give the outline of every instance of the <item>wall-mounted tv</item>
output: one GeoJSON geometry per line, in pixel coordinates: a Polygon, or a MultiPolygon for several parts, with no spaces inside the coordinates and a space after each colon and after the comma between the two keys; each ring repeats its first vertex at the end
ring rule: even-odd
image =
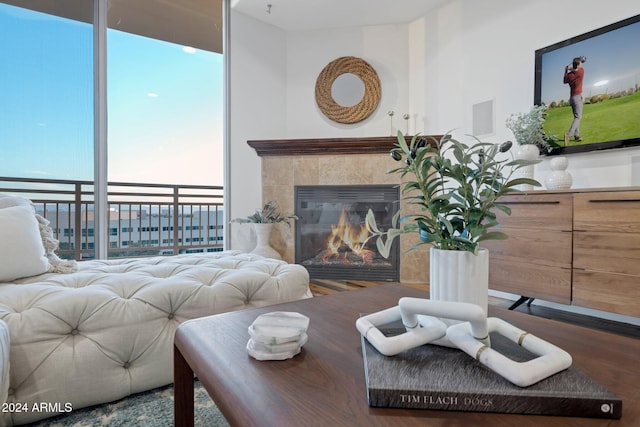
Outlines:
{"type": "Polygon", "coordinates": [[[565,154],[634,146],[640,146],[640,15],[623,20],[535,51],[535,79],[534,104],[548,107],[544,126],[545,133],[554,138],[553,149],[549,154],[565,154]],[[580,73],[582,80],[582,112],[577,133],[574,125],[574,108],[579,105],[574,93],[573,106],[571,100],[571,84],[579,84],[580,73]]]}

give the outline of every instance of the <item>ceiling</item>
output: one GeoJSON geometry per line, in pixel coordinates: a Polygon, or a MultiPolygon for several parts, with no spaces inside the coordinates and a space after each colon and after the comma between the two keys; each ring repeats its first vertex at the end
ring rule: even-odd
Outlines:
{"type": "MultiPolygon", "coordinates": [[[[430,11],[452,0],[228,0],[234,10],[287,31],[311,30],[386,24],[407,23],[425,15],[430,11]]],[[[222,53],[222,4],[224,0],[109,0],[108,15],[108,27],[126,32],[215,52],[222,53]]],[[[85,0],[1,0],[5,3],[54,15],[85,22],[93,22],[92,2],[85,0]]]]}
{"type": "Polygon", "coordinates": [[[288,31],[312,30],[371,25],[405,23],[410,22],[425,15],[430,11],[452,0],[281,0],[230,0],[233,9],[244,14],[288,31]]]}
{"type": "MultiPolygon", "coordinates": [[[[222,53],[222,0],[109,0],[107,18],[109,28],[160,40],[214,52],[222,53]]],[[[3,3],[75,20],[89,23],[93,22],[93,2],[85,0],[2,0],[3,3]]]]}

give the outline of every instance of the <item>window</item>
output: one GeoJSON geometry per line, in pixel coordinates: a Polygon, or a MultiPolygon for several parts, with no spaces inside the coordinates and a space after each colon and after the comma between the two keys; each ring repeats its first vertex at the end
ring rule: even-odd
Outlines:
{"type": "MultiPolygon", "coordinates": [[[[80,180],[93,180],[93,27],[89,21],[83,21],[0,3],[0,114],[0,170],[3,176],[26,178],[50,178],[80,180]]],[[[87,14],[90,18],[93,13],[89,3],[87,14]]]]}
{"type": "Polygon", "coordinates": [[[199,2],[188,0],[174,0],[170,2],[133,2],[129,0],[110,0],[107,33],[108,117],[109,181],[172,184],[197,184],[222,185],[222,109],[223,105],[222,56],[222,0],[199,2]],[[136,18],[142,25],[131,24],[136,18]]]}
{"type": "MultiPolygon", "coordinates": [[[[45,178],[94,181],[94,164],[105,165],[96,169],[103,189],[102,173],[108,164],[107,180],[140,183],[222,185],[223,102],[222,11],[223,0],[152,2],[124,0],[101,0],[99,13],[106,11],[107,30],[99,40],[106,38],[106,52],[102,49],[94,53],[93,1],[67,0],[63,2],[42,2],[15,0],[0,0],[0,150],[0,175],[21,178],[45,178]],[[98,146],[109,148],[106,158],[99,149],[94,152],[95,117],[105,117],[105,105],[108,112],[108,145],[98,137],[98,146]],[[107,98],[94,101],[94,87],[103,82],[94,68],[94,57],[106,59],[107,98]],[[99,106],[94,117],[94,104],[99,106]]],[[[103,215],[95,215],[96,232],[92,229],[75,230],[76,236],[82,235],[85,248],[95,248],[94,241],[118,235],[118,228],[131,234],[134,227],[114,227],[100,223],[103,215]]],[[[150,227],[148,239],[155,240],[161,238],[159,227],[150,227]]],[[[74,229],[71,221],[65,235],[73,237],[74,229]]],[[[99,246],[100,257],[105,246],[99,246]]]]}

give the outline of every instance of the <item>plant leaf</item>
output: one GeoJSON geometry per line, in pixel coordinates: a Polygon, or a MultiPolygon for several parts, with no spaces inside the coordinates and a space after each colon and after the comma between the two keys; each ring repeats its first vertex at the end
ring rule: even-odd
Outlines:
{"type": "Polygon", "coordinates": [[[503,185],[506,188],[512,188],[518,185],[526,184],[534,186],[540,186],[540,183],[536,180],[529,178],[516,178],[508,182],[503,185]]]}

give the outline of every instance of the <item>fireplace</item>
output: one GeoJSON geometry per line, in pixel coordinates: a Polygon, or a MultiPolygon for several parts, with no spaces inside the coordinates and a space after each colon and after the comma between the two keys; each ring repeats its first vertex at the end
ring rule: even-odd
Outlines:
{"type": "Polygon", "coordinates": [[[398,210],[399,196],[399,187],[395,185],[316,185],[312,186],[295,186],[295,214],[300,218],[296,221],[295,238],[295,262],[304,266],[308,271],[312,279],[399,281],[399,248],[395,243],[388,260],[382,257],[377,250],[374,239],[367,240],[368,234],[365,225],[365,218],[369,209],[373,210],[377,223],[381,228],[386,229],[390,226],[393,214],[398,210]]]}

